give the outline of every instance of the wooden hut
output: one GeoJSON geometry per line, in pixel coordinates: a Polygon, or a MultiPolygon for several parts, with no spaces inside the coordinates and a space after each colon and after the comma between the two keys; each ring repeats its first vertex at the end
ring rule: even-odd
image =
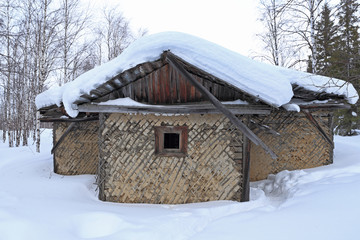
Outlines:
{"type": "MultiPolygon", "coordinates": [[[[203,69],[180,54],[174,53],[170,50],[161,52],[156,58],[138,63],[134,66],[128,65],[108,78],[86,90],[80,90],[78,95],[68,105],[64,97],[60,103],[49,100],[44,104],[40,104],[45,92],[37,101],[42,121],[54,121],[54,171],[63,174],[80,174],[97,172],[97,183],[99,187],[99,199],[107,201],[133,203],[161,203],[172,204],[218,200],[248,201],[249,197],[249,181],[263,179],[270,173],[276,173],[286,169],[290,170],[317,166],[332,163],[333,142],[332,123],[332,110],[347,107],[344,101],[348,96],[323,90],[317,91],[292,83],[292,99],[277,107],[261,95],[254,95],[251,89],[247,91],[217,74],[210,73],[208,68],[203,69]],[[73,115],[64,119],[63,114],[73,115]]],[[[126,55],[117,61],[120,66],[126,55]]],[[[146,45],[150,41],[142,41],[146,45]]]]}

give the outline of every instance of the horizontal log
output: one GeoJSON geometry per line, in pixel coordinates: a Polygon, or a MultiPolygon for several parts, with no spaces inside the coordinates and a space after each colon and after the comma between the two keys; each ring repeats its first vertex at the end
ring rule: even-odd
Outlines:
{"type": "MultiPolygon", "coordinates": [[[[108,112],[125,113],[149,113],[174,114],[188,114],[192,113],[205,114],[209,114],[222,113],[212,105],[205,105],[207,106],[201,104],[197,105],[174,105],[168,106],[164,105],[142,106],[127,106],[107,105],[87,104],[83,104],[78,106],[78,111],[83,112],[103,112],[110,113],[108,112]]],[[[253,108],[247,105],[227,105],[227,108],[234,114],[260,114],[267,115],[271,113],[270,109],[262,108],[255,107],[253,108]]]]}
{"type": "Polygon", "coordinates": [[[320,109],[327,110],[347,109],[350,109],[350,105],[346,104],[329,104],[323,103],[325,104],[315,104],[303,105],[299,104],[299,105],[301,109],[305,109],[320,110],[320,109]]]}
{"type": "Polygon", "coordinates": [[[95,117],[78,118],[39,118],[40,122],[82,122],[91,121],[95,121],[99,120],[99,117],[97,116],[93,116],[95,117]]]}

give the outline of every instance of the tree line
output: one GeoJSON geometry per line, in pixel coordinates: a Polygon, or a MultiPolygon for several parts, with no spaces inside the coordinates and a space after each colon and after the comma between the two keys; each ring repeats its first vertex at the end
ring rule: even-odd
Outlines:
{"type": "MultiPolygon", "coordinates": [[[[343,0],[337,1],[315,0],[260,0],[261,6],[261,20],[265,28],[264,32],[258,35],[264,44],[263,52],[255,57],[275,65],[287,67],[292,67],[313,73],[326,76],[345,80],[352,83],[359,93],[360,91],[360,46],[359,27],[360,21],[359,14],[359,4],[357,0],[343,0]]],[[[358,102],[349,109],[336,112],[335,117],[335,132],[341,135],[352,135],[357,134],[357,129],[360,129],[360,103],[358,102]]]]}
{"type": "Polygon", "coordinates": [[[28,145],[28,139],[32,136],[33,141],[39,143],[39,134],[40,128],[36,118],[35,96],[53,85],[61,85],[73,80],[78,76],[88,70],[119,55],[128,45],[138,37],[147,32],[141,29],[134,32],[130,27],[129,22],[117,7],[108,8],[104,7],[98,16],[91,15],[88,7],[81,5],[80,0],[2,0],[0,4],[0,127],[3,141],[8,140],[9,147],[24,145],[28,145]]]}
{"type": "MultiPolygon", "coordinates": [[[[35,96],[53,85],[61,86],[93,67],[116,57],[133,41],[147,32],[140,29],[134,32],[130,27],[130,23],[118,8],[103,8],[99,15],[93,16],[86,6],[81,5],[80,0],[3,0],[0,4],[0,127],[3,141],[8,141],[10,147],[28,144],[28,137],[39,144],[39,134],[40,128],[36,116],[35,96]]],[[[286,67],[295,68],[330,77],[338,78],[351,82],[360,93],[360,84],[359,3],[355,0],[339,0],[337,4],[324,0],[259,0],[264,31],[259,36],[264,44],[264,50],[257,57],[272,64],[286,67]]],[[[352,135],[360,128],[359,103],[349,109],[336,113],[336,131],[343,135],[352,135]]]]}

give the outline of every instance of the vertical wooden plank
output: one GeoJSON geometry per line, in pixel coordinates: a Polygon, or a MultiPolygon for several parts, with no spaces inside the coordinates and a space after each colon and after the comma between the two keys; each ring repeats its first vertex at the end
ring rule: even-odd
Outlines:
{"type": "Polygon", "coordinates": [[[134,97],[135,102],[136,101],[140,101],[141,91],[141,79],[136,80],[138,81],[133,82],[134,87],[132,89],[134,97]]]}
{"type": "Polygon", "coordinates": [[[170,66],[171,68],[172,76],[174,79],[176,83],[176,93],[177,95],[176,102],[179,103],[181,102],[181,90],[180,81],[179,77],[177,73],[172,66],[170,66]]]}
{"type": "Polygon", "coordinates": [[[211,87],[210,82],[210,81],[204,79],[203,82],[203,86],[210,92],[211,92],[210,85],[211,87]]]}
{"type": "Polygon", "coordinates": [[[148,98],[148,103],[152,104],[154,102],[152,92],[153,92],[152,87],[153,89],[152,84],[152,74],[153,73],[149,74],[146,78],[148,89],[146,90],[148,90],[147,94],[148,98]]]}
{"type": "MultiPolygon", "coordinates": [[[[196,96],[195,92],[196,94],[196,89],[194,85],[190,84],[190,83],[189,81],[190,87],[189,101],[194,101],[196,100],[196,96]]],[[[194,77],[196,76],[192,76],[196,79],[194,80],[198,80],[194,77]]]]}
{"type": "Polygon", "coordinates": [[[158,103],[156,104],[161,103],[162,98],[161,87],[161,75],[159,71],[155,71],[155,75],[156,89],[156,100],[157,98],[156,103],[158,103]]]}
{"type": "MultiPolygon", "coordinates": [[[[196,101],[200,102],[201,100],[202,95],[201,95],[200,91],[199,91],[195,89],[196,96],[195,94],[196,101]]],[[[204,86],[204,83],[202,78],[198,77],[196,77],[196,79],[200,84],[204,86]]]]}
{"type": "Polygon", "coordinates": [[[153,104],[156,104],[157,102],[157,96],[156,92],[157,88],[157,84],[156,80],[157,78],[156,74],[157,75],[155,71],[152,75],[152,91],[151,93],[153,97],[153,104]]]}
{"type": "Polygon", "coordinates": [[[164,86],[165,99],[165,103],[169,104],[170,102],[171,104],[171,94],[170,79],[167,77],[169,76],[168,71],[168,65],[167,65],[162,68],[163,69],[162,78],[164,82],[163,88],[164,86]]]}
{"type": "Polygon", "coordinates": [[[176,93],[176,82],[172,76],[171,69],[168,64],[167,66],[166,64],[167,67],[167,71],[169,83],[170,89],[170,103],[172,104],[176,103],[177,96],[176,93]]]}
{"type": "Polygon", "coordinates": [[[162,104],[166,103],[167,99],[166,98],[166,83],[167,81],[165,73],[165,69],[163,68],[162,67],[159,71],[158,69],[159,73],[159,78],[160,82],[159,80],[160,85],[159,85],[161,96],[161,98],[160,103],[162,104]]]}
{"type": "Polygon", "coordinates": [[[241,196],[241,202],[249,201],[250,189],[250,156],[251,144],[247,137],[246,136],[242,136],[244,137],[243,146],[244,151],[243,162],[243,186],[241,196]]]}
{"type": "Polygon", "coordinates": [[[144,79],[146,77],[144,77],[140,79],[140,84],[141,88],[139,102],[144,102],[144,98],[146,97],[144,97],[146,90],[146,85],[144,79]]]}
{"type": "Polygon", "coordinates": [[[134,99],[133,84],[128,84],[127,86],[129,94],[129,97],[132,99],[134,99]]]}
{"type": "Polygon", "coordinates": [[[186,81],[186,102],[190,102],[191,100],[191,87],[194,87],[193,83],[192,85],[190,81],[186,81]]]}
{"type": "Polygon", "coordinates": [[[187,81],[181,74],[177,73],[176,74],[177,78],[179,79],[180,85],[180,102],[185,103],[183,102],[187,102],[187,88],[186,90],[187,85],[187,81]]]}

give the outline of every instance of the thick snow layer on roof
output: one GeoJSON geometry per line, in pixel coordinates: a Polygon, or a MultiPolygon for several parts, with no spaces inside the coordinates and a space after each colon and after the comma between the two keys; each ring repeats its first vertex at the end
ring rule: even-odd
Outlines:
{"type": "Polygon", "coordinates": [[[131,44],[121,55],[114,59],[83,74],[73,81],[66,84],[60,88],[48,90],[38,95],[36,99],[37,108],[41,108],[49,105],[63,103],[68,114],[72,117],[76,117],[78,113],[77,107],[74,103],[83,94],[89,94],[89,92],[105,82],[126,70],[136,66],[141,63],[157,60],[163,52],[169,50],[174,54],[191,64],[219,78],[261,100],[273,106],[278,107],[288,103],[293,95],[292,84],[296,83],[310,90],[320,91],[324,91],[346,96],[350,103],[355,103],[359,97],[351,84],[345,84],[344,81],[338,80],[337,84],[344,85],[342,88],[336,87],[332,87],[328,88],[327,83],[331,79],[300,72],[286,69],[258,62],[248,58],[210,42],[190,35],[174,32],[165,32],[144,37],[131,44]]]}

